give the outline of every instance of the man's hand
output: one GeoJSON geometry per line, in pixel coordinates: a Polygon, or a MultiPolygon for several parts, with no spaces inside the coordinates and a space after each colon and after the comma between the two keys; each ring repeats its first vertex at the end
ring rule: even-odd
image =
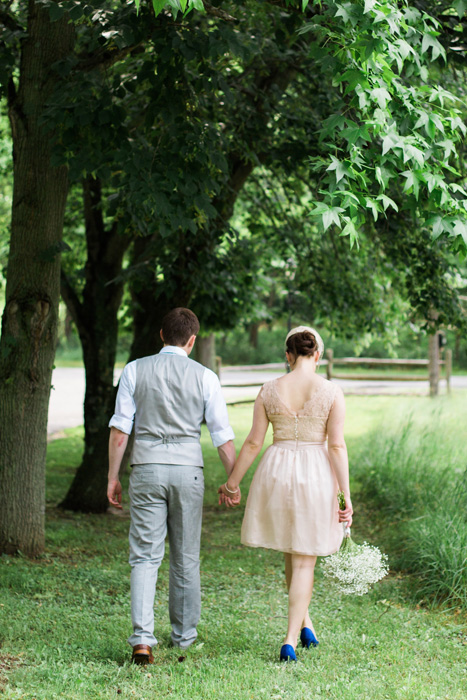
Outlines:
{"type": "Polygon", "coordinates": [[[122,509],[121,501],[122,499],[122,487],[120,481],[117,479],[113,479],[108,481],[107,495],[109,503],[115,507],[122,509]]]}

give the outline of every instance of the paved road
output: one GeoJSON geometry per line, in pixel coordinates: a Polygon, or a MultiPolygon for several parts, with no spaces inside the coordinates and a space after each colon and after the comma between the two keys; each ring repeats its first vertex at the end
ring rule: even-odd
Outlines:
{"type": "MultiPolygon", "coordinates": [[[[85,379],[84,370],[80,368],[56,368],[53,373],[53,388],[50,399],[48,433],[53,434],[61,431],[66,428],[75,427],[83,424],[83,406],[85,386],[85,379]]],[[[358,380],[335,380],[343,389],[346,394],[415,394],[428,395],[428,382],[424,381],[409,382],[358,380]]],[[[223,384],[238,384],[258,382],[258,385],[283,373],[272,370],[261,371],[255,370],[247,371],[231,370],[223,367],[221,380],[223,384]]],[[[224,394],[226,401],[231,402],[240,401],[244,399],[254,399],[258,392],[259,386],[250,388],[242,387],[224,387],[224,394]]],[[[452,381],[453,388],[467,389],[467,376],[453,376],[452,381]]],[[[445,381],[440,381],[440,392],[445,393],[445,381]]],[[[115,373],[116,381],[119,376],[120,370],[115,373]]]]}

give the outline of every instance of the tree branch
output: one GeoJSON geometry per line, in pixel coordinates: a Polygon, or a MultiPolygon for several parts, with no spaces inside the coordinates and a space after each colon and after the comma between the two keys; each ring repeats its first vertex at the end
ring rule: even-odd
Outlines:
{"type": "Polygon", "coordinates": [[[83,305],[78,296],[68,276],[62,268],[60,281],[61,295],[72,318],[80,333],[86,333],[86,325],[84,315],[84,310],[83,305]]]}
{"type": "Polygon", "coordinates": [[[107,69],[130,54],[139,52],[139,50],[144,51],[142,46],[143,40],[136,44],[119,49],[114,46],[107,47],[90,54],[81,54],[78,58],[80,59],[74,69],[77,71],[90,71],[98,68],[107,69]]]}
{"type": "Polygon", "coordinates": [[[227,21],[237,21],[237,19],[220,8],[215,7],[210,4],[207,0],[203,0],[203,4],[207,14],[218,18],[227,21]]]}

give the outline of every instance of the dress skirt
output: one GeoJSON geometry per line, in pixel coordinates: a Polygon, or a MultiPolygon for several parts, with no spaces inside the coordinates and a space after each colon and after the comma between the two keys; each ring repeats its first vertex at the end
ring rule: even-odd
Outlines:
{"type": "Polygon", "coordinates": [[[241,542],[247,546],[260,547],[304,555],[326,556],[339,550],[343,537],[343,526],[338,520],[337,481],[331,466],[326,444],[291,440],[282,440],[274,443],[266,450],[257,468],[249,491],[241,533],[241,542]]]}

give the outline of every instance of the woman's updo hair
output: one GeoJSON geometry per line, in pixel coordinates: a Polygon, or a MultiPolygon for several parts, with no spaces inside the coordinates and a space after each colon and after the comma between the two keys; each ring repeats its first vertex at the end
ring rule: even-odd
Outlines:
{"type": "Polygon", "coordinates": [[[302,356],[310,356],[315,354],[319,350],[317,341],[314,335],[309,331],[305,331],[301,332],[295,333],[286,340],[286,350],[295,357],[302,356]]]}

